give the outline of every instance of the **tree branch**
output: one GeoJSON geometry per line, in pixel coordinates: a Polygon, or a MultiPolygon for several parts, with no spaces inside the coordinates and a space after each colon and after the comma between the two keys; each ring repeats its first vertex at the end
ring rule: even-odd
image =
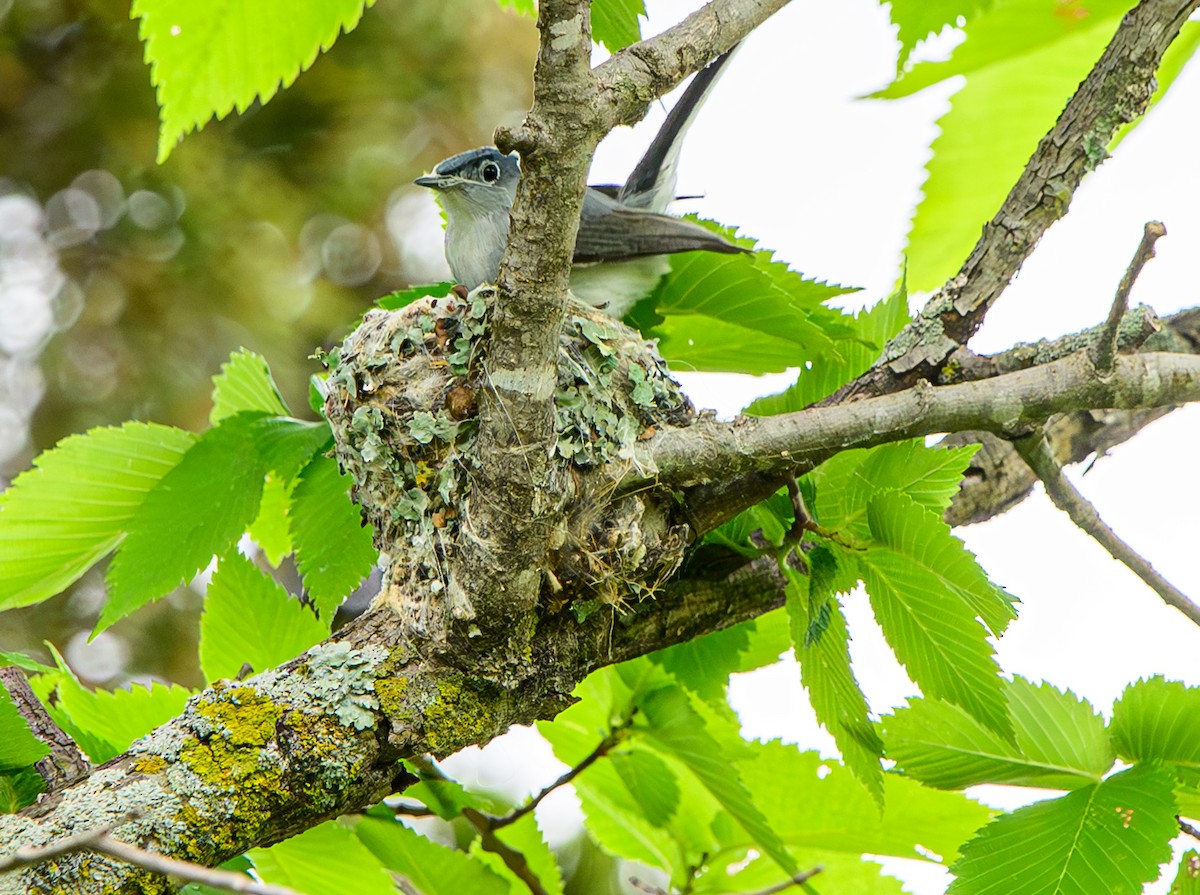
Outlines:
{"type": "MultiPolygon", "coordinates": [[[[731,423],[704,420],[689,428],[664,431],[646,444],[635,465],[660,481],[679,487],[755,473],[803,473],[841,451],[938,433],[980,429],[1007,433],[1022,425],[1034,424],[1056,413],[1083,407],[1127,409],[1160,407],[1200,400],[1200,358],[1188,355],[1149,353],[1117,358],[1112,376],[1100,381],[1084,353],[983,381],[936,387],[921,382],[906,391],[832,407],[818,406],[794,413],[760,418],[741,418],[731,423]]],[[[648,475],[631,471],[624,482],[628,487],[644,482],[648,475]]]]}
{"type": "Polygon", "coordinates": [[[1156,241],[1167,233],[1161,222],[1151,221],[1145,225],[1143,235],[1138,247],[1118,287],[1100,338],[1096,342],[1092,352],[1093,364],[1102,375],[1106,375],[1111,368],[1113,359],[1117,351],[1120,325],[1126,314],[1129,295],[1133,285],[1145,264],[1155,253],[1154,249],[1156,241]]]}
{"type": "Polygon", "coordinates": [[[1044,484],[1048,495],[1056,506],[1067,514],[1078,527],[1099,542],[1112,557],[1125,565],[1139,577],[1169,605],[1177,609],[1195,624],[1200,625],[1200,607],[1157,572],[1151,564],[1126,543],[1102,520],[1094,507],[1067,479],[1040,431],[1029,436],[1012,440],[1016,450],[1044,484]]]}
{"type": "Polygon", "coordinates": [[[1119,128],[1143,114],[1154,91],[1156,70],[1163,55],[1200,0],[1143,0],[1122,21],[1107,49],[1067,104],[1054,127],[1043,138],[994,218],[984,226],[980,239],[957,275],[932,297],[914,321],[886,347],[881,362],[821,403],[831,405],[852,397],[884,394],[901,389],[921,379],[935,380],[950,354],[967,342],[1047,229],[1067,212],[1072,196],[1086,174],[1107,158],[1106,149],[1119,128]]]}
{"type": "Polygon", "coordinates": [[[45,782],[48,791],[60,789],[88,775],[92,769],[92,765],[71,737],[54,722],[30,686],[24,673],[17,667],[0,668],[0,686],[4,687],[21,715],[28,724],[33,735],[49,747],[51,753],[35,764],[35,769],[45,782]]]}

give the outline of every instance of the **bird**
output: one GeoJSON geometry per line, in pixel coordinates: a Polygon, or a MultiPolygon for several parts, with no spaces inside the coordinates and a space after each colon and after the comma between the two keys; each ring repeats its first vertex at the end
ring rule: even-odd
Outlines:
{"type": "MultiPolygon", "coordinates": [[[[665,213],[675,194],[678,160],[683,138],[737,46],[733,47],[696,74],[624,184],[586,187],[570,280],[570,291],[580,300],[619,319],[650,292],[670,267],[666,255],[693,250],[732,254],[750,251],[697,224],[665,213]]],[[[446,219],[444,253],[454,278],[469,290],[495,281],[508,238],[510,214],[520,173],[519,156],[487,145],[454,155],[438,164],[432,173],[417,178],[413,183],[436,191],[446,219]]]]}

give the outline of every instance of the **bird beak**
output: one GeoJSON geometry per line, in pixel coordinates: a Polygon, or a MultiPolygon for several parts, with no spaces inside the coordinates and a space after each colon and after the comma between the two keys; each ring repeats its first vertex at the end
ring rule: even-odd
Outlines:
{"type": "Polygon", "coordinates": [[[444,190],[451,186],[458,178],[444,175],[432,174],[428,174],[417,178],[412,182],[416,185],[436,190],[444,190]]]}

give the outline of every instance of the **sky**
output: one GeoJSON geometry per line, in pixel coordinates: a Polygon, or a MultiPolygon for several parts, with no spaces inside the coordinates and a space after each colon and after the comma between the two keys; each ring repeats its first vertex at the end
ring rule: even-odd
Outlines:
{"type": "MultiPolygon", "coordinates": [[[[873,0],[795,1],[747,39],[689,134],[681,159],[679,193],[703,196],[681,208],[737,226],[807,275],[864,288],[850,300],[867,305],[887,295],[895,283],[936,126],[957,84],[940,85],[900,102],[855,99],[883,87],[893,76],[898,45],[885,11],[873,0]]],[[[1200,63],[1193,63],[1146,120],[1078,190],[1069,215],[1050,230],[970,346],[981,353],[1093,326],[1102,321],[1147,220],[1162,220],[1168,231],[1131,295],[1162,315],[1200,303],[1200,178],[1194,148],[1200,144],[1200,63]]],[[[1020,616],[997,646],[1005,672],[1069,688],[1106,715],[1127,682],[1157,673],[1200,686],[1200,632],[1051,506],[1041,490],[995,521],[956,530],[996,582],[1020,598],[1020,616]]],[[[1194,562],[1200,483],[1191,466],[1193,444],[1200,443],[1200,412],[1191,407],[1168,416],[1090,467],[1067,473],[1115,529],[1177,586],[1200,601],[1200,565],[1194,562]]],[[[832,740],[816,725],[791,661],[733,679],[731,695],[748,737],[779,737],[832,755],[832,740]]],[[[482,765],[468,754],[452,762],[451,770],[484,785],[533,790],[562,771],[533,733],[517,730],[488,747],[482,765]],[[540,766],[536,779],[511,777],[513,767],[540,766]],[[547,757],[545,764],[525,761],[531,749],[547,757]]],[[[884,711],[916,693],[882,639],[861,593],[848,599],[855,669],[875,709],[884,711]]],[[[758,378],[685,373],[680,376],[697,405],[731,416],[755,396],[779,390],[791,381],[787,376],[758,378]]],[[[592,182],[622,182],[666,113],[656,106],[640,126],[612,133],[596,154],[592,182]]],[[[942,893],[949,876],[911,862],[885,863],[917,895],[942,893]]],[[[650,0],[648,34],[664,29],[696,7],[680,0],[650,0]]],[[[1041,794],[1027,789],[983,787],[972,794],[997,807],[1012,808],[1041,794]]],[[[567,792],[544,803],[546,827],[562,827],[576,811],[567,792]]],[[[1146,891],[1165,893],[1170,875],[1146,891]]]]}

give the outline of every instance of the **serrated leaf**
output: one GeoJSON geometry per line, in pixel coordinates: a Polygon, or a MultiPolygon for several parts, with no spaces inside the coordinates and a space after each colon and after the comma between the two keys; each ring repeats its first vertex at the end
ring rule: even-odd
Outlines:
{"type": "Polygon", "coordinates": [[[0,668],[14,666],[29,672],[39,674],[56,672],[54,668],[38,661],[20,652],[0,652],[0,668]]]}
{"type": "Polygon", "coordinates": [[[405,307],[421,298],[432,296],[443,296],[450,295],[456,283],[451,282],[442,282],[434,284],[414,286],[404,290],[399,290],[381,298],[376,301],[377,306],[385,310],[396,310],[405,307]]]}
{"type": "Polygon", "coordinates": [[[202,670],[207,681],[236,677],[247,663],[256,673],[275,667],[300,654],[329,635],[331,627],[240,554],[233,552],[222,557],[207,591],[200,626],[199,655],[202,670]]]}
{"type": "Polygon", "coordinates": [[[310,422],[278,417],[260,417],[251,425],[251,433],[255,443],[256,450],[261,457],[264,466],[290,482],[310,461],[316,453],[328,451],[332,445],[332,432],[326,422],[310,422]]]}
{"type": "Polygon", "coordinates": [[[49,754],[49,747],[33,735],[27,723],[3,686],[0,686],[0,772],[10,772],[31,766],[49,754]]]}
{"type": "Polygon", "coordinates": [[[902,70],[909,55],[916,45],[931,35],[937,35],[946,26],[962,27],[991,6],[994,0],[888,0],[891,21],[897,25],[901,47],[898,63],[898,70],[902,70]]]}
{"type": "Polygon", "coordinates": [[[19,475],[0,496],[0,608],[13,608],[39,602],[62,591],[119,544],[147,494],[178,463],[197,438],[194,434],[158,424],[128,423],[118,428],[94,429],[85,434],[68,437],[36,459],[34,468],[19,475]]]}
{"type": "MultiPolygon", "coordinates": [[[[959,489],[963,474],[979,446],[974,445],[957,448],[926,447],[921,440],[910,440],[868,449],[843,451],[820,466],[811,476],[817,496],[810,508],[821,525],[860,540],[869,535],[866,517],[867,503],[872,496],[886,490],[901,491],[920,506],[942,515],[959,489]]],[[[1007,624],[1002,613],[996,620],[999,625],[1007,624]]]]}
{"type": "Polygon", "coordinates": [[[644,733],[654,746],[683,763],[716,800],[754,840],[760,848],[786,872],[792,874],[798,872],[795,862],[753,801],[718,741],[705,728],[705,722],[690,705],[682,691],[674,689],[656,690],[639,703],[651,725],[644,733]]]}
{"type": "MultiPolygon", "coordinates": [[[[805,849],[797,855],[801,866],[808,869],[820,867],[820,872],[807,886],[809,892],[824,895],[905,895],[906,890],[898,879],[886,875],[879,863],[856,856],[818,849],[805,849]]],[[[745,893],[771,891],[784,884],[780,869],[769,858],[745,856],[735,851],[719,853],[706,863],[705,871],[691,891],[695,895],[722,894],[741,895],[745,893]]]]}
{"type": "Polygon", "coordinates": [[[1110,40],[1121,14],[1133,4],[1127,0],[1099,0],[1077,7],[1083,15],[1064,15],[1057,6],[1037,0],[1013,0],[978,18],[970,27],[968,38],[947,62],[921,64],[881,95],[895,98],[956,74],[966,74],[967,84],[951,99],[951,110],[937,122],[941,132],[934,142],[922,199],[913,220],[907,247],[911,288],[920,291],[934,291],[953,275],[975,245],[983,224],[994,216],[1043,135],[1053,126],[1063,107],[1110,40]]]}
{"type": "Polygon", "coordinates": [[[403,877],[423,895],[510,895],[509,884],[468,854],[435,843],[397,822],[368,817],[357,821],[355,832],[359,839],[384,866],[403,877]]]}
{"type": "MultiPolygon", "coordinates": [[[[648,337],[659,339],[659,351],[676,369],[725,370],[736,372],[767,372],[802,366],[822,355],[835,353],[835,341],[855,336],[847,316],[823,306],[824,301],[856,290],[804,278],[764,249],[748,256],[701,252],[680,253],[669,257],[670,269],[647,304],[634,309],[633,316],[648,337]],[[649,306],[661,320],[656,322],[646,314],[649,306]]],[[[700,220],[703,225],[746,248],[755,248],[755,240],[736,236],[733,230],[700,220]]]]}
{"type": "Polygon", "coordinates": [[[614,53],[640,40],[641,34],[639,17],[647,16],[643,0],[593,0],[591,16],[592,36],[593,41],[604,46],[610,53],[614,53]]]}
{"type": "Polygon", "coordinates": [[[241,412],[258,412],[273,416],[288,416],[290,412],[283,400],[271,375],[268,365],[263,357],[246,349],[242,349],[231,356],[214,379],[212,398],[213,404],[209,419],[211,424],[215,426],[222,420],[241,412]]]}
{"type": "Polygon", "coordinates": [[[1180,857],[1178,870],[1169,890],[1169,895],[1200,895],[1200,854],[1194,849],[1189,849],[1180,857]]]}
{"type": "MultiPolygon", "coordinates": [[[[520,855],[528,869],[539,882],[546,895],[563,895],[563,878],[555,857],[546,842],[533,814],[529,813],[513,823],[495,831],[494,835],[501,845],[520,855]]],[[[476,838],[471,844],[470,854],[499,877],[508,881],[512,895],[523,895],[531,890],[530,884],[509,868],[500,854],[489,849],[485,850],[480,839],[476,838]]]]}
{"type": "Polygon", "coordinates": [[[102,610],[95,631],[100,632],[141,605],[161,597],[205,568],[216,554],[223,553],[234,545],[257,515],[267,466],[256,445],[256,416],[247,413],[228,418],[202,435],[180,460],[149,492],[129,524],[129,532],[108,570],[109,597],[102,610]]]}
{"type": "Polygon", "coordinates": [[[1114,756],[1103,718],[1086,701],[1046,684],[1036,685],[1018,677],[1005,686],[1016,741],[1007,741],[975,720],[961,708],[931,699],[916,699],[884,721],[887,756],[896,762],[898,769],[928,785],[946,789],[959,789],[982,783],[990,783],[1068,789],[1099,782],[1112,767],[1114,756]]]}
{"type": "Polygon", "coordinates": [[[1200,688],[1187,686],[1181,682],[1165,680],[1161,675],[1129,684],[1114,706],[1110,734],[1118,755],[1128,762],[1160,760],[1194,771],[1200,771],[1200,688]]]}
{"type": "Polygon", "coordinates": [[[848,628],[841,607],[832,591],[810,594],[810,578],[784,565],[787,581],[786,607],[791,624],[793,647],[800,668],[802,681],[818,719],[834,738],[844,761],[882,809],[884,794],[880,757],[884,748],[870,715],[870,708],[851,667],[848,628]],[[818,633],[814,633],[815,613],[825,613],[825,620],[818,633]]]}
{"type": "Polygon", "coordinates": [[[177,3],[170,0],[134,0],[130,16],[140,19],[139,31],[160,108],[159,163],[164,162],[176,144],[190,131],[200,129],[212,118],[223,119],[233,108],[242,113],[256,100],[266,103],[280,87],[288,87],[302,71],[310,67],[321,51],[329,49],[342,31],[351,32],[372,0],[330,0],[317,4],[297,4],[279,0],[227,3],[220,5],[177,3]]]}
{"type": "Polygon", "coordinates": [[[258,515],[247,531],[272,567],[278,568],[283,559],[293,551],[288,520],[292,483],[284,481],[278,474],[269,474],[265,481],[258,515]]]}
{"type": "Polygon", "coordinates": [[[637,800],[645,818],[653,825],[661,827],[666,826],[678,807],[680,795],[679,784],[672,770],[658,755],[646,750],[635,748],[629,751],[614,752],[610,757],[615,771],[637,800]]]}
{"type": "Polygon", "coordinates": [[[256,848],[247,853],[258,875],[264,882],[287,886],[307,895],[395,895],[395,887],[385,865],[356,834],[360,825],[373,822],[364,818],[352,831],[335,821],[328,821],[265,849],[256,848]]]}
{"type": "Polygon", "coordinates": [[[903,282],[891,296],[856,314],[850,324],[853,335],[837,342],[835,354],[823,355],[812,362],[811,368],[801,369],[795,384],[783,392],[754,400],[744,411],[748,415],[763,416],[798,411],[830,395],[845,383],[869,369],[880,356],[884,345],[909,322],[907,293],[903,282]]]}
{"type": "Polygon", "coordinates": [[[1012,738],[1012,730],[993,649],[978,615],[997,625],[1012,609],[941,519],[900,493],[890,492],[873,497],[868,506],[868,524],[876,542],[860,554],[860,563],[872,608],[890,646],[925,694],[954,703],[1004,737],[1012,738]]]}
{"type": "Polygon", "coordinates": [[[292,494],[290,528],[297,566],[303,578],[306,591],[322,617],[329,617],[370,571],[379,556],[373,545],[370,530],[364,526],[359,510],[349,498],[350,478],[340,473],[334,459],[317,455],[302,471],[292,494]]]}
{"type": "Polygon", "coordinates": [[[990,810],[961,794],[932,790],[915,781],[890,773],[883,774],[885,796],[882,814],[870,794],[847,768],[834,761],[776,740],[751,744],[754,758],[737,762],[741,777],[769,823],[788,847],[798,854],[807,849],[823,849],[857,856],[864,853],[949,863],[957,853],[958,846],[989,819],[990,810]]]}
{"type": "Polygon", "coordinates": [[[192,692],[182,687],[152,682],[149,687],[133,683],[129,688],[111,691],[89,690],[83,686],[56,653],[61,672],[56,678],[57,703],[50,711],[56,721],[73,736],[95,764],[100,764],[125,751],[133,742],[181,713],[192,692]]]}
{"type": "Polygon", "coordinates": [[[1162,767],[1141,765],[1056,799],[1039,802],[1000,817],[964,846],[959,860],[950,868],[956,877],[948,889],[948,895],[1081,895],[1103,891],[1112,895],[1133,895],[1158,875],[1158,865],[1171,857],[1170,841],[1177,831],[1171,773],[1162,767]]]}

